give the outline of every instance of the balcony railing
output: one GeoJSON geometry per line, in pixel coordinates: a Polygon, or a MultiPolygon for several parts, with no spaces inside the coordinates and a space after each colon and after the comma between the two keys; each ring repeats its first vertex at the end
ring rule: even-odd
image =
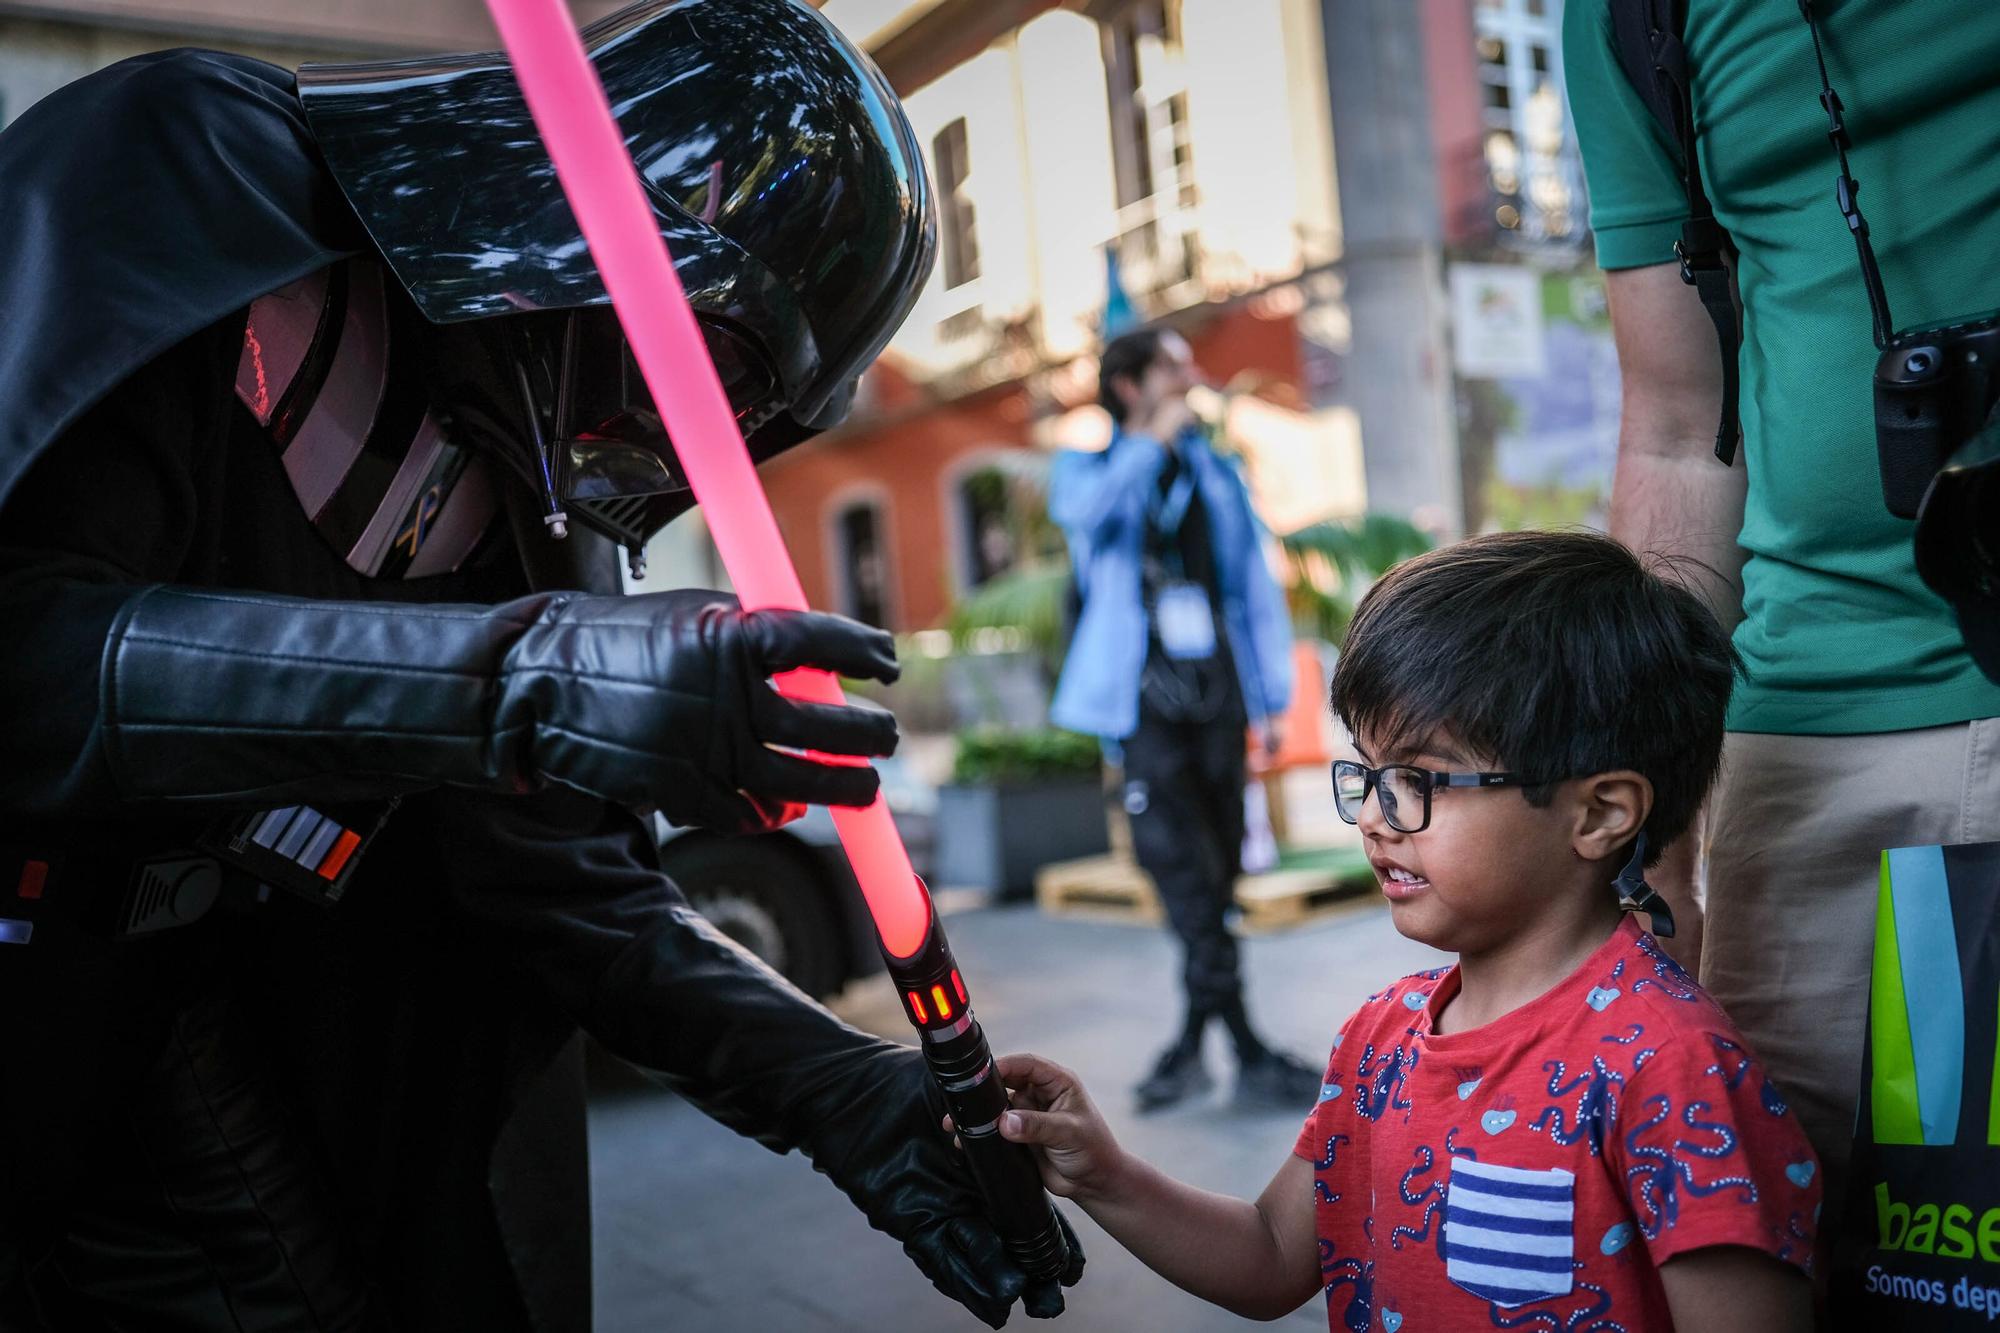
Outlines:
{"type": "Polygon", "coordinates": [[[1155,193],[1121,208],[1115,214],[1113,243],[1118,257],[1121,279],[1129,296],[1150,298],[1152,304],[1172,306],[1197,298],[1204,263],[1197,225],[1197,209],[1181,201],[1181,191],[1176,188],[1155,193]]]}

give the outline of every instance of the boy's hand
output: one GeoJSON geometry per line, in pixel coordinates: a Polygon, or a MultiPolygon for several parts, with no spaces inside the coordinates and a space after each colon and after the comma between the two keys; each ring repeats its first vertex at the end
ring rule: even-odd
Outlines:
{"type": "Polygon", "coordinates": [[[1002,1137],[1033,1148],[1046,1190],[1085,1209],[1098,1224],[1144,1264],[1191,1293],[1254,1320],[1277,1320],[1319,1292],[1321,1285],[1312,1163],[1291,1154],[1256,1204],[1197,1189],[1174,1180],[1120,1148],[1075,1073],[1037,1056],[1017,1053],[995,1062],[1014,1106],[999,1117],[1002,1137]]]}
{"type": "Polygon", "coordinates": [[[1081,1201],[1108,1191],[1123,1164],[1123,1152],[1077,1076],[1071,1071],[1030,1053],[999,1057],[997,1067],[1015,1108],[1001,1115],[1000,1132],[1005,1139],[1034,1146],[1045,1187],[1055,1196],[1081,1201]]]}

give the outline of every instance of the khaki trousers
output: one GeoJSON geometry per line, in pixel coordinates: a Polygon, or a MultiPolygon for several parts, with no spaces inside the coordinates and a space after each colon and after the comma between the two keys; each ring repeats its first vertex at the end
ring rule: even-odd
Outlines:
{"type": "Polygon", "coordinates": [[[1885,848],[2000,840],[2000,719],[1985,720],[1904,732],[1828,737],[1733,733],[1727,737],[1722,775],[1708,804],[1705,842],[1706,924],[1700,971],[1702,983],[1730,1014],[1798,1115],[1826,1170],[1826,1215],[1839,1217],[1853,1134],[1869,991],[1880,854],[1885,848]]]}

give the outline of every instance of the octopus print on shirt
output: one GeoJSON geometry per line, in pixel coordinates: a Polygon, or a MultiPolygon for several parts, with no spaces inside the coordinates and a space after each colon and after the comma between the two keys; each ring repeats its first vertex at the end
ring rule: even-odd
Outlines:
{"type": "Polygon", "coordinates": [[[1336,1037],[1319,1102],[1294,1149],[1313,1165],[1321,1265],[1333,1333],[1430,1333],[1486,1328],[1548,1333],[1635,1333],[1672,1328],[1658,1268],[1678,1254],[1713,1245],[1749,1246],[1809,1272],[1820,1200],[1817,1162],[1795,1119],[1724,1013],[1630,918],[1578,970],[1540,998],[1481,1028],[1439,1036],[1432,1031],[1435,1015],[1459,989],[1457,968],[1415,974],[1367,1000],[1336,1037]]]}

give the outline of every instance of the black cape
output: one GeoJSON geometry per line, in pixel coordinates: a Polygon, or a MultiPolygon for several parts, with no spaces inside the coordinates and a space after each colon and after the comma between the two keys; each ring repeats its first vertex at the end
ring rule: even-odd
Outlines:
{"type": "MultiPolygon", "coordinates": [[[[313,146],[290,72],[249,58],[183,49],[129,60],[67,86],[34,106],[0,136],[0,501],[78,420],[169,353],[179,358],[256,297],[339,259],[370,250],[363,230],[313,146]]],[[[450,1130],[452,1179],[490,1198],[492,1212],[464,1213],[462,1189],[436,1201],[456,1225],[428,1216],[423,1249],[446,1270],[480,1275],[458,1299],[458,1315],[482,1327],[510,1327],[522,1306],[537,1329],[588,1327],[590,1280],[580,1054],[572,1023],[539,1002],[519,1012],[481,1016],[476,1040],[465,1028],[411,1038],[411,1069],[436,1068],[472,1049],[479,1074],[443,1080],[432,1110],[425,1132],[450,1130]]],[[[387,1024],[437,1014],[435,1004],[396,1007],[371,954],[317,949],[307,939],[263,956],[299,1009],[334,1006],[342,995],[366,994],[382,1012],[296,1026],[332,1034],[289,1051],[320,1071],[328,1116],[362,1096],[355,1066],[324,1058],[346,1042],[362,1065],[381,1063],[387,1024]]],[[[295,528],[313,542],[273,460],[263,460],[271,512],[243,525],[295,528]]],[[[403,976],[443,979],[436,956],[404,959],[403,976]]],[[[436,823],[412,817],[400,834],[427,843],[439,836],[436,823]]],[[[634,864],[625,875],[644,898],[658,870],[634,864]]],[[[506,866],[489,862],[476,869],[483,901],[506,866]]],[[[567,864],[541,867],[540,881],[562,884],[577,872],[567,864]]],[[[495,831],[466,831],[463,846],[502,846],[495,831]]],[[[220,347],[213,366],[225,397],[232,353],[220,347]]],[[[328,581],[353,578],[334,554],[321,553],[328,581]]],[[[327,928],[349,936],[367,925],[351,912],[327,928]]],[[[485,960],[469,956],[450,976],[476,976],[485,960]]]]}
{"type": "Polygon", "coordinates": [[[262,295],[368,246],[363,229],[319,157],[289,71],[250,58],[207,51],[177,50],[133,58],[76,81],[30,107],[0,135],[0,504],[43,451],[107,392],[164,351],[262,295]]]}

